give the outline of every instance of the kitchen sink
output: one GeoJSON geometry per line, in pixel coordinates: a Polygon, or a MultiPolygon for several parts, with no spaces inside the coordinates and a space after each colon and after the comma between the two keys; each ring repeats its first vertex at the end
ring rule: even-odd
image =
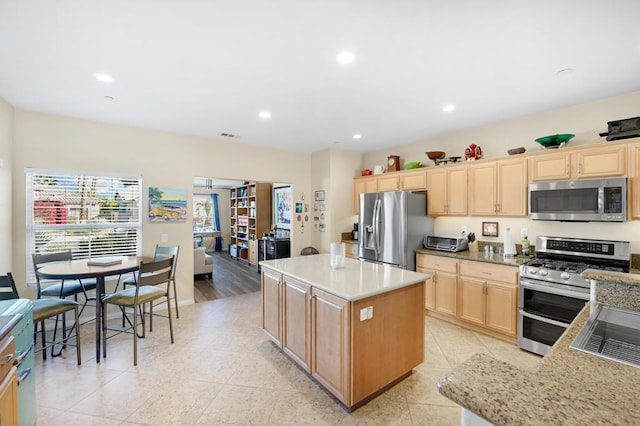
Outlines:
{"type": "Polygon", "coordinates": [[[569,347],[591,354],[628,365],[640,368],[640,312],[626,310],[599,304],[592,312],[589,319],[582,328],[569,347]]]}

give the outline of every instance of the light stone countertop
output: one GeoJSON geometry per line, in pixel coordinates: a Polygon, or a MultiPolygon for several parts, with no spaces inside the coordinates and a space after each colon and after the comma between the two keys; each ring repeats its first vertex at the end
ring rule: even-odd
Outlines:
{"type": "Polygon", "coordinates": [[[318,254],[307,256],[301,256],[263,261],[259,262],[261,266],[271,269],[307,283],[317,288],[349,301],[355,301],[425,281],[431,277],[427,274],[419,273],[387,265],[346,258],[345,267],[333,270],[330,266],[330,254],[318,254]]]}
{"type": "Polygon", "coordinates": [[[531,260],[533,257],[524,257],[520,256],[510,257],[505,257],[494,253],[492,256],[484,255],[483,251],[472,252],[467,250],[453,253],[454,252],[447,252],[429,249],[417,249],[416,253],[424,254],[467,260],[511,266],[517,267],[531,260]]]}
{"type": "Polygon", "coordinates": [[[603,303],[628,309],[640,310],[640,275],[590,270],[586,270],[581,276],[597,281],[596,290],[596,302],[588,303],[542,361],[536,371],[527,371],[482,354],[476,354],[438,382],[442,394],[465,408],[495,424],[524,425],[550,424],[573,425],[597,424],[640,425],[640,369],[572,349],[570,345],[589,317],[593,303],[603,303]]]}

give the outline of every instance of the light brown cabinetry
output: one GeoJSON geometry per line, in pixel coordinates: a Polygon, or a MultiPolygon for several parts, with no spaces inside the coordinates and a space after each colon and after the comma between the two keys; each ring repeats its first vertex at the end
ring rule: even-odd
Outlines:
{"type": "Polygon", "coordinates": [[[387,386],[410,373],[412,369],[424,360],[424,285],[420,283],[355,301],[349,301],[302,281],[263,266],[262,271],[263,306],[263,328],[276,344],[328,391],[349,408],[357,407],[370,399],[387,386]],[[362,320],[359,314],[362,310],[371,309],[372,317],[362,320]]]}
{"type": "Polygon", "coordinates": [[[354,259],[359,259],[359,256],[358,249],[359,251],[358,242],[347,242],[345,243],[346,247],[346,257],[354,259]]]}
{"type": "Polygon", "coordinates": [[[426,281],[425,292],[425,307],[430,310],[438,312],[447,315],[456,316],[457,312],[457,278],[459,262],[455,259],[446,258],[446,257],[416,254],[416,271],[430,274],[431,278],[426,281]]]}
{"type": "Polygon", "coordinates": [[[517,329],[517,269],[511,267],[464,260],[460,262],[460,274],[459,281],[460,285],[459,304],[460,319],[479,325],[500,333],[515,337],[517,329]]]}
{"type": "Polygon", "coordinates": [[[404,172],[398,176],[400,176],[400,190],[413,190],[415,191],[426,190],[427,186],[426,170],[418,170],[420,171],[404,172]]]}
{"type": "Polygon", "coordinates": [[[281,346],[281,313],[282,309],[281,304],[281,290],[282,286],[281,275],[264,267],[261,277],[262,315],[262,327],[272,340],[281,346]]]}
{"type": "Polygon", "coordinates": [[[627,149],[625,145],[615,145],[614,144],[592,148],[582,148],[574,150],[561,150],[529,157],[529,181],[537,181],[596,178],[622,176],[626,174],[626,153],[627,149]]]}
{"type": "Polygon", "coordinates": [[[311,374],[314,378],[340,400],[348,405],[349,397],[349,370],[350,354],[349,339],[350,335],[349,316],[349,306],[347,301],[314,287],[312,293],[313,318],[311,322],[312,326],[311,337],[312,358],[311,374]]]}
{"type": "Polygon", "coordinates": [[[505,216],[527,216],[527,163],[525,158],[518,158],[480,163],[469,166],[469,186],[468,190],[469,196],[469,214],[473,216],[490,216],[494,215],[505,216]]]}
{"type": "Polygon", "coordinates": [[[462,216],[467,214],[467,166],[440,166],[427,169],[427,188],[429,196],[428,211],[428,216],[457,215],[462,216]]]}
{"type": "Polygon", "coordinates": [[[379,192],[392,191],[396,191],[400,189],[400,176],[396,173],[392,173],[388,174],[382,174],[377,176],[377,189],[379,192]]]}
{"type": "Polygon", "coordinates": [[[310,372],[310,367],[309,362],[311,358],[311,340],[310,336],[311,330],[311,287],[307,284],[287,276],[283,276],[283,310],[282,321],[283,325],[282,342],[282,350],[296,361],[305,371],[310,372]]]}
{"type": "Polygon", "coordinates": [[[378,191],[377,186],[377,176],[368,176],[362,177],[354,178],[354,202],[353,207],[354,214],[358,214],[359,210],[359,198],[360,194],[365,193],[372,193],[378,191]]]}
{"type": "Polygon", "coordinates": [[[631,219],[640,219],[640,142],[634,143],[628,145],[629,155],[629,168],[628,191],[628,196],[629,214],[631,219]]]}
{"type": "Polygon", "coordinates": [[[13,365],[13,358],[15,351],[14,337],[9,333],[0,343],[0,358],[2,362],[0,365],[0,425],[14,426],[18,426],[18,407],[17,384],[17,369],[13,365]]]}

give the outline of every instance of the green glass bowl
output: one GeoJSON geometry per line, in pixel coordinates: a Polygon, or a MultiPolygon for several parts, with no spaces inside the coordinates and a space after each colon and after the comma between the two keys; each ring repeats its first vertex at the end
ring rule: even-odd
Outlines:
{"type": "Polygon", "coordinates": [[[418,168],[422,166],[422,163],[420,162],[406,162],[403,167],[405,170],[409,169],[413,169],[418,168]]]}
{"type": "Polygon", "coordinates": [[[542,137],[535,139],[535,141],[541,145],[546,148],[551,148],[566,144],[570,140],[576,136],[573,134],[558,134],[542,137]]]}

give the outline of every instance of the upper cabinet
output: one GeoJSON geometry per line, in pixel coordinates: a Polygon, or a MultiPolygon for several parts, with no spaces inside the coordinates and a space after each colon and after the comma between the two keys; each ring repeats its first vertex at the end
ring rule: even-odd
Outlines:
{"type": "Polygon", "coordinates": [[[427,169],[428,213],[429,216],[454,215],[463,216],[467,214],[467,165],[461,165],[459,166],[440,166],[427,169]]]}
{"type": "Polygon", "coordinates": [[[629,218],[632,219],[640,219],[640,142],[636,143],[629,144],[629,165],[628,194],[629,218]]]}
{"type": "Polygon", "coordinates": [[[377,176],[367,176],[363,177],[359,177],[354,179],[354,201],[353,208],[354,214],[358,214],[359,210],[359,198],[360,194],[365,193],[370,193],[377,192],[377,176]]]}
{"type": "Polygon", "coordinates": [[[421,169],[417,170],[411,170],[396,172],[385,173],[381,174],[354,178],[354,214],[358,214],[359,206],[359,194],[366,193],[392,191],[404,190],[413,191],[425,191],[427,187],[426,169],[421,169]]]}
{"type": "Polygon", "coordinates": [[[570,151],[559,150],[549,153],[529,157],[529,181],[539,181],[598,178],[603,177],[624,176],[626,172],[626,145],[612,145],[593,148],[582,148],[570,151]]]}
{"type": "Polygon", "coordinates": [[[469,194],[469,214],[477,216],[490,216],[494,215],[507,216],[527,216],[527,165],[526,158],[517,158],[474,164],[469,166],[468,190],[469,194]]]}

